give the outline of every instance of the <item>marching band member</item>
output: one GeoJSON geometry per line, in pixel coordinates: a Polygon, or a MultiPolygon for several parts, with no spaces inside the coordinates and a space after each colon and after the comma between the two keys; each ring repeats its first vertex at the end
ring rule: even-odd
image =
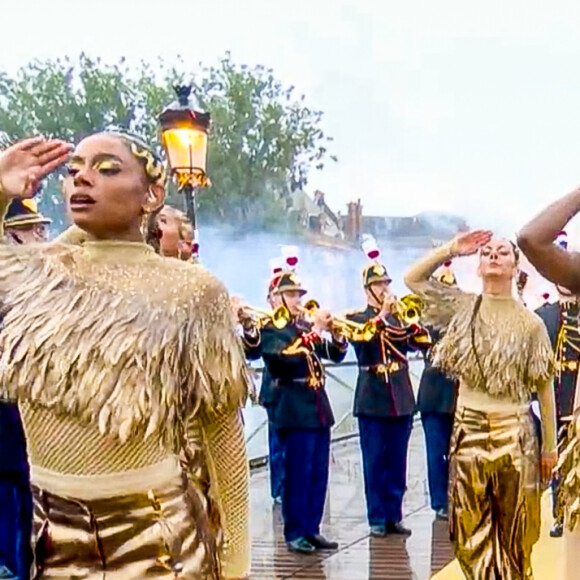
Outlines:
{"type": "Polygon", "coordinates": [[[415,400],[408,369],[407,353],[421,345],[428,346],[428,334],[418,325],[406,328],[402,320],[393,310],[397,300],[389,291],[391,280],[385,267],[379,263],[380,252],[374,240],[368,239],[362,246],[372,263],[363,270],[363,284],[367,300],[367,307],[363,310],[347,315],[347,319],[358,324],[372,323],[378,328],[370,340],[355,339],[351,341],[356,354],[359,370],[355,394],[353,415],[358,419],[363,464],[368,523],[372,536],[384,536],[388,534],[410,535],[411,531],[402,525],[402,503],[406,485],[407,460],[408,446],[415,409],[415,400]]]}
{"type": "MultiPolygon", "coordinates": [[[[271,375],[266,365],[263,370],[261,386],[259,396],[259,403],[265,408],[268,418],[268,432],[269,462],[271,496],[275,504],[281,504],[284,475],[284,457],[280,437],[274,423],[274,413],[278,391],[274,387],[271,375]]],[[[257,360],[262,357],[260,334],[254,322],[245,309],[238,304],[237,309],[238,318],[243,330],[242,339],[247,358],[251,360],[257,360]]],[[[282,305],[280,294],[273,293],[283,271],[283,258],[277,258],[270,261],[272,276],[268,289],[267,301],[273,312],[282,305]]]]}
{"type": "Polygon", "coordinates": [[[48,238],[48,233],[47,226],[52,223],[51,219],[46,217],[39,212],[35,199],[25,199],[23,200],[14,200],[8,209],[4,222],[6,235],[13,242],[17,244],[22,244],[46,241],[48,238]]]}
{"type": "MultiPolygon", "coordinates": [[[[30,472],[27,456],[26,443],[21,418],[17,406],[14,402],[0,401],[0,506],[0,578],[17,578],[21,580],[29,580],[32,561],[32,552],[30,542],[32,531],[32,497],[30,487],[30,472]]],[[[4,225],[8,241],[15,245],[45,241],[47,237],[46,225],[52,222],[39,212],[34,199],[15,199],[10,205],[6,214],[4,225]]]]}
{"type": "Polygon", "coordinates": [[[494,578],[509,580],[531,578],[531,551],[540,533],[540,479],[538,471],[538,446],[530,411],[530,395],[537,390],[543,418],[542,480],[548,481],[556,460],[555,414],[552,381],[551,346],[544,326],[538,316],[528,310],[513,295],[513,286],[518,267],[518,250],[507,240],[492,238],[491,232],[477,231],[461,234],[416,263],[406,272],[405,283],[424,300],[424,322],[446,331],[434,351],[434,364],[450,375],[459,379],[459,393],[449,454],[450,458],[449,512],[451,536],[454,542],[456,556],[465,576],[471,580],[494,578]],[[440,265],[455,256],[477,254],[479,258],[478,273],[483,282],[482,294],[467,293],[432,280],[431,276],[440,265]]]}
{"type": "MultiPolygon", "coordinates": [[[[558,301],[542,305],[536,311],[545,324],[555,354],[556,372],[554,382],[554,388],[556,404],[556,412],[559,437],[559,447],[563,446],[566,432],[573,410],[575,388],[578,375],[580,352],[580,334],[578,326],[579,307],[578,298],[562,287],[558,286],[558,301]]],[[[552,479],[553,501],[553,514],[556,521],[549,534],[553,537],[561,537],[563,533],[563,511],[560,499],[560,479],[557,475],[552,479]]]]}
{"type": "MultiPolygon", "coordinates": [[[[329,541],[320,534],[320,528],[328,483],[331,427],[335,422],[325,386],[325,372],[320,359],[326,359],[339,363],[345,358],[348,343],[335,332],[330,341],[321,337],[324,332],[332,330],[332,318],[328,312],[319,310],[313,314],[313,323],[303,319],[302,297],[306,292],[295,272],[291,270],[282,272],[276,279],[272,294],[277,297],[288,314],[288,324],[279,329],[271,320],[260,331],[261,351],[264,362],[274,382],[276,402],[273,412],[273,423],[281,438],[284,449],[284,480],[282,502],[282,513],[284,521],[284,535],[289,550],[300,553],[310,553],[318,549],[336,549],[338,543],[329,541]]],[[[290,268],[295,268],[298,260],[295,255],[285,257],[290,268]]]]}
{"type": "MultiPolygon", "coordinates": [[[[425,357],[425,365],[421,376],[418,395],[418,408],[420,412],[425,438],[428,473],[428,481],[431,507],[435,511],[437,519],[448,519],[449,448],[455,411],[458,385],[456,381],[449,377],[438,368],[433,365],[433,349],[435,345],[441,338],[441,332],[434,328],[428,328],[432,341],[432,345],[425,357]]],[[[451,269],[451,261],[448,261],[435,277],[439,282],[450,287],[457,287],[456,277],[451,269]]]]}

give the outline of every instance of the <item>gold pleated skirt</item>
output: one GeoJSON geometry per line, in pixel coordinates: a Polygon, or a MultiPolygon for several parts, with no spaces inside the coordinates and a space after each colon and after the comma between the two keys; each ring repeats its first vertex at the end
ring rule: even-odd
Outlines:
{"type": "Polygon", "coordinates": [[[449,488],[451,537],[454,542],[456,556],[466,577],[471,580],[518,580],[532,578],[531,563],[531,552],[540,535],[540,495],[538,443],[530,413],[527,407],[515,412],[506,413],[481,411],[460,407],[456,412],[454,427],[450,447],[450,481],[449,488]]]}
{"type": "MultiPolygon", "coordinates": [[[[168,578],[206,580],[220,578],[217,550],[202,497],[193,488],[185,475],[170,470],[165,478],[161,473],[154,485],[148,489],[146,480],[141,483],[141,490],[132,489],[130,493],[111,495],[110,490],[96,499],[81,499],[43,489],[33,480],[34,510],[34,544],[35,562],[33,578],[108,580],[164,579],[168,578]]],[[[99,477],[86,477],[86,484],[89,497],[99,492],[99,477]]],[[[115,476],[118,480],[123,474],[115,476]]]]}

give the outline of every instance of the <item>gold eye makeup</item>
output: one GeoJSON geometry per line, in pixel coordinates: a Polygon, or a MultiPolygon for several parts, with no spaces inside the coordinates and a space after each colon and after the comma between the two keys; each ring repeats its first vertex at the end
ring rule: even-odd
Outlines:
{"type": "Polygon", "coordinates": [[[111,160],[102,160],[94,163],[94,169],[104,174],[116,174],[120,172],[121,168],[118,162],[111,160]]]}

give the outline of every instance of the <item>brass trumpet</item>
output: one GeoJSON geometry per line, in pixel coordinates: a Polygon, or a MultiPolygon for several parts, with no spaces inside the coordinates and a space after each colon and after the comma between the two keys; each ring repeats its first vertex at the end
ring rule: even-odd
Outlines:
{"type": "Polygon", "coordinates": [[[414,294],[407,294],[397,301],[394,308],[395,312],[404,323],[408,326],[414,324],[418,324],[424,308],[424,304],[420,297],[414,294]]]}
{"type": "Polygon", "coordinates": [[[359,341],[368,342],[373,338],[377,331],[376,324],[371,321],[369,321],[363,324],[340,318],[333,318],[333,328],[346,339],[353,342],[361,342],[359,341]]]}
{"type": "Polygon", "coordinates": [[[285,328],[291,320],[291,316],[287,308],[283,304],[274,310],[263,309],[251,306],[242,306],[241,308],[248,313],[257,327],[261,328],[270,322],[279,330],[285,328]]]}
{"type": "MultiPolygon", "coordinates": [[[[332,325],[333,329],[349,341],[370,341],[377,331],[376,325],[369,321],[364,324],[354,322],[344,318],[332,317],[332,325]]],[[[304,305],[303,310],[307,318],[311,321],[314,314],[320,307],[319,303],[315,300],[310,300],[304,305]]]]}

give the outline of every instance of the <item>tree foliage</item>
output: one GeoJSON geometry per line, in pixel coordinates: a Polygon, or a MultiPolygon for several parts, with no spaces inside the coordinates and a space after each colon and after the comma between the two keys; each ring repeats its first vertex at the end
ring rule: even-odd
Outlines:
{"type": "MultiPolygon", "coordinates": [[[[330,140],[321,129],[322,113],[308,108],[303,97],[295,97],[294,87],[285,87],[274,75],[273,71],[262,66],[238,65],[228,52],[216,65],[192,68],[181,58],[172,65],[161,59],[154,63],[142,62],[132,67],[123,59],[112,65],[82,54],[78,57],[31,62],[12,75],[0,71],[0,129],[13,138],[36,134],[55,136],[75,142],[90,133],[112,127],[120,127],[142,135],[151,143],[157,143],[157,116],[168,102],[174,100],[173,85],[190,81],[202,109],[211,111],[212,118],[208,166],[212,187],[199,193],[199,208],[202,215],[232,220],[238,223],[257,222],[285,214],[289,192],[305,186],[310,170],[323,168],[326,158],[336,159],[328,155],[327,145],[330,140]]],[[[62,212],[59,194],[53,181],[41,203],[43,209],[55,217],[62,212]]]]}

